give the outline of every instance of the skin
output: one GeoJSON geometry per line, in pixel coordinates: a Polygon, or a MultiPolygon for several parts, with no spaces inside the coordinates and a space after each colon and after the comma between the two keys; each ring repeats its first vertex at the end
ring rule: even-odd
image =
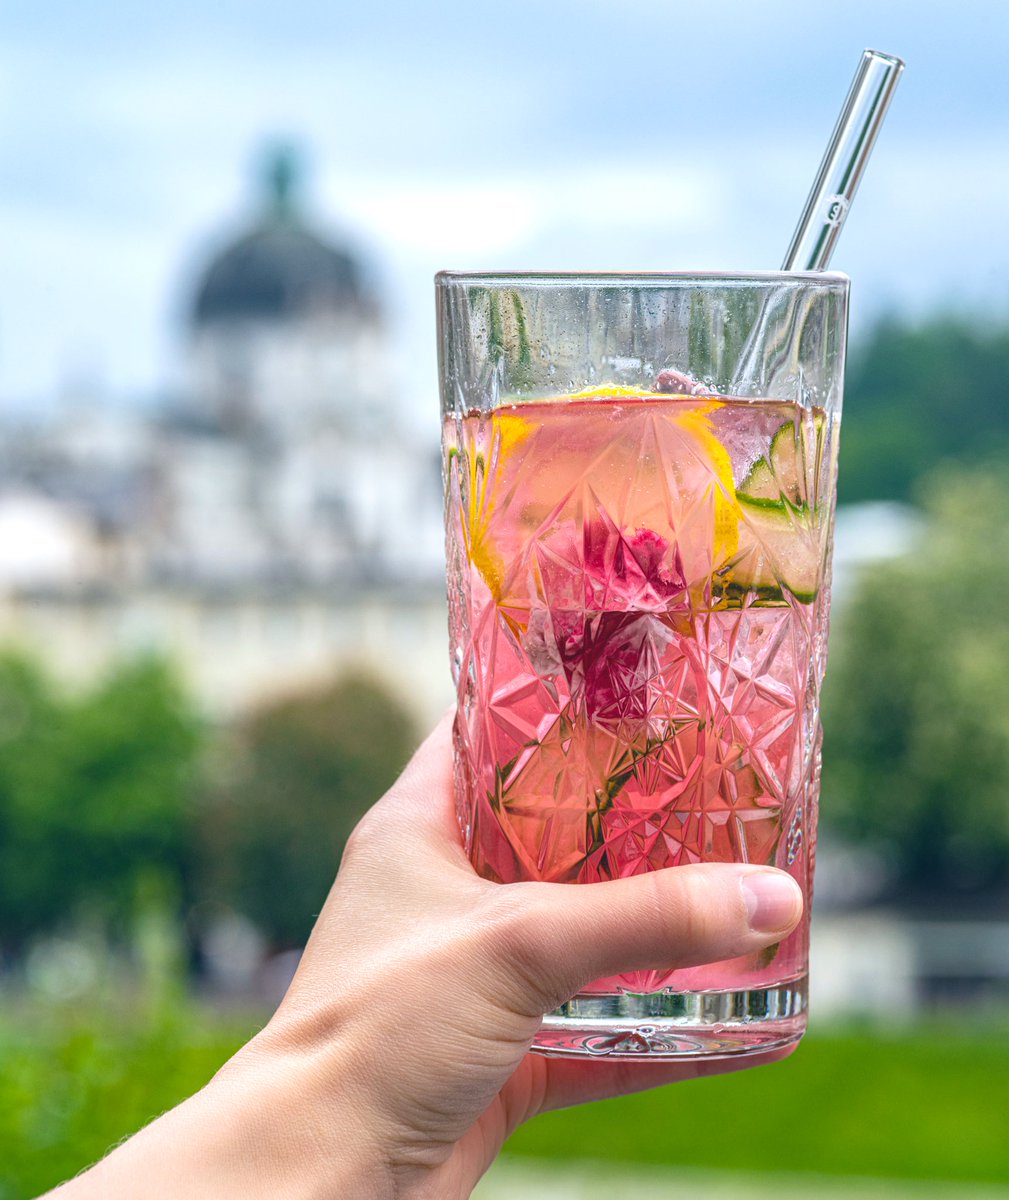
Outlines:
{"type": "Polygon", "coordinates": [[[575,887],[552,884],[495,885],[477,877],[462,850],[452,791],[450,724],[446,718],[423,744],[400,779],[362,821],[347,846],[340,870],[287,995],[266,1027],[197,1094],[147,1127],[85,1173],[48,1194],[55,1200],[158,1200],[162,1197],[263,1200],[454,1200],[468,1196],[513,1130],[539,1112],[780,1059],[787,1051],[734,1062],[652,1064],[548,1059],[528,1051],[543,1015],[594,978],[625,971],[693,965],[751,953],[786,936],[801,916],[801,893],[789,876],[769,868],[717,864],[679,867],[623,880],[575,887]]]}

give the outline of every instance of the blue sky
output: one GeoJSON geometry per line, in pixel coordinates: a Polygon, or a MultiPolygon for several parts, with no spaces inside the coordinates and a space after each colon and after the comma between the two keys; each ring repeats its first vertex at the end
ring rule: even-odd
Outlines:
{"type": "Polygon", "coordinates": [[[841,7],[796,2],[683,4],[670,0],[513,0],[508,4],[259,2],[146,4],[38,1],[6,4],[0,27],[0,406],[39,402],[86,385],[121,400],[144,399],[170,388],[177,377],[182,319],[200,263],[254,205],[252,167],[265,139],[298,138],[311,160],[310,201],[319,224],[362,248],[382,282],[394,325],[401,386],[434,396],[431,276],[437,268],[754,269],[778,266],[861,49],[868,44],[906,57],[908,68],[832,265],[852,274],[856,326],[891,306],[916,315],[944,307],[1009,316],[1009,243],[1003,228],[1009,184],[1009,17],[990,0],[950,3],[852,0],[841,7]]]}

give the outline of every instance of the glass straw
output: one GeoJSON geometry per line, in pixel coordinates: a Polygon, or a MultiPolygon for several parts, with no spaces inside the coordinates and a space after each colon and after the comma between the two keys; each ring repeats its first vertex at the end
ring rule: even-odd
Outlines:
{"type": "Polygon", "coordinates": [[[868,49],[863,54],[801,218],[781,268],[785,271],[813,271],[826,269],[904,66],[900,58],[868,49]]]}
{"type": "MultiPolygon", "coordinates": [[[[902,59],[867,49],[863,54],[807,202],[782,267],[783,271],[818,271],[826,268],[904,66],[902,59]]],[[[777,317],[766,305],[761,311],[741,351],[729,389],[730,394],[746,395],[752,387],[764,385],[767,366],[760,354],[768,324],[777,317]]]]}

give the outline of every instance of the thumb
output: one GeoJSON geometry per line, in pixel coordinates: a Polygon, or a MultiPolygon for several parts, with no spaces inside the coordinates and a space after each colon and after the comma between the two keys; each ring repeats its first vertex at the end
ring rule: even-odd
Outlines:
{"type": "Polygon", "coordinates": [[[784,938],[798,923],[804,906],[801,891],[792,877],[773,868],[731,864],[693,864],[595,884],[516,884],[501,890],[523,892],[498,938],[498,960],[516,1010],[539,1014],[556,1007],[593,979],[635,970],[672,969],[750,954],[784,938]]]}

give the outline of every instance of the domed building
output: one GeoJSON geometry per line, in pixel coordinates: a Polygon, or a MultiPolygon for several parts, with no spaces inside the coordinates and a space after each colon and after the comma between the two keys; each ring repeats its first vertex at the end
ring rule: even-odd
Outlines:
{"type": "Polygon", "coordinates": [[[421,449],[398,438],[391,400],[390,353],[377,294],[364,266],[349,250],[322,237],[305,219],[294,157],[287,150],[273,156],[264,175],[258,218],[213,257],[196,285],[190,312],[186,396],[164,450],[165,516],[158,566],[167,577],[194,577],[219,583],[363,582],[436,575],[440,569],[440,490],[434,444],[421,449]]]}
{"type": "Polygon", "coordinates": [[[343,311],[371,307],[358,264],[349,253],[324,241],[304,226],[296,201],[298,179],[296,158],[289,147],[276,151],[267,166],[264,214],[254,228],[229,246],[212,261],[197,292],[193,315],[195,325],[260,317],[270,321],[302,316],[305,312],[322,310],[343,311]]]}
{"type": "Polygon", "coordinates": [[[424,445],[398,431],[392,356],[379,298],[367,267],[352,251],[314,229],[305,214],[292,154],[274,154],[262,176],[256,217],[212,254],[189,295],[177,400],[159,414],[85,408],[71,420],[4,441],[7,491],[0,495],[0,515],[34,555],[0,567],[0,636],[38,652],[57,674],[77,680],[97,677],[120,656],[153,649],[172,658],[208,713],[225,719],[268,698],[355,669],[384,681],[426,722],[441,712],[451,693],[447,660],[435,379],[430,379],[431,438],[424,445]]]}
{"type": "Polygon", "coordinates": [[[382,402],[387,354],[378,300],[360,262],[345,248],[329,242],[310,227],[304,214],[296,159],[290,150],[280,150],[269,160],[263,181],[260,215],[250,228],[225,246],[209,264],[197,286],[191,310],[191,387],[195,403],[227,433],[289,436],[292,432],[338,424],[352,429],[363,406],[382,402]]]}

